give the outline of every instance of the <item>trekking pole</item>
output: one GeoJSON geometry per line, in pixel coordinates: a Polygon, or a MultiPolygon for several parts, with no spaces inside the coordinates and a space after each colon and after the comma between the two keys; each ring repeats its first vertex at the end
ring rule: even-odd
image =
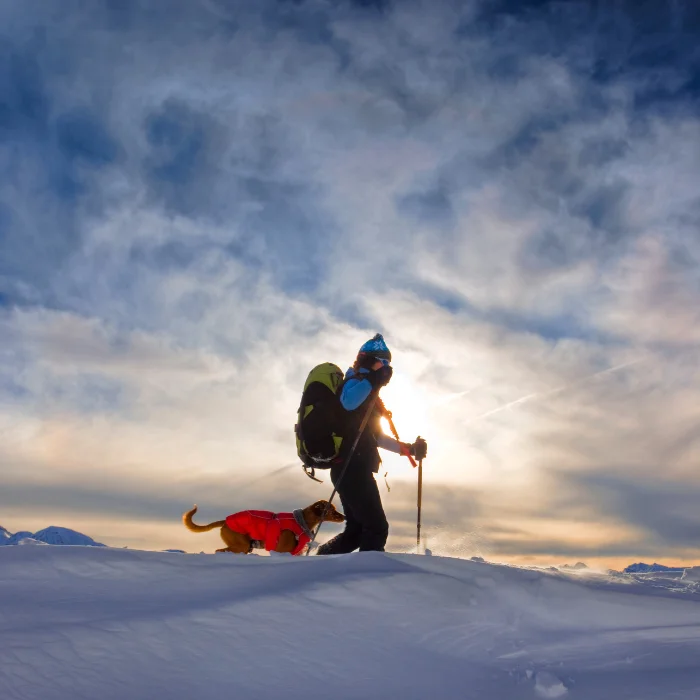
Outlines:
{"type": "Polygon", "coordinates": [[[338,490],[338,487],[342,481],[355,450],[371,416],[377,400],[377,393],[373,391],[373,395],[369,403],[368,407],[351,448],[344,462],[343,467],[322,515],[318,525],[310,541],[304,556],[308,556],[311,550],[311,546],[315,541],[317,535],[329,511],[332,501],[338,490]]]}
{"type": "Polygon", "coordinates": [[[422,499],[422,467],[423,459],[421,458],[418,463],[418,482],[417,505],[417,553],[420,553],[421,533],[421,521],[422,499]]]}
{"type": "MultiPolygon", "coordinates": [[[[396,428],[394,424],[392,419],[392,415],[391,411],[385,410],[385,416],[389,425],[391,431],[395,439],[399,442],[401,442],[396,428]]],[[[412,455],[408,452],[401,451],[401,454],[406,456],[414,469],[417,465],[416,462],[412,455]]]]}
{"type": "Polygon", "coordinates": [[[418,464],[418,486],[417,509],[417,552],[420,553],[421,533],[421,520],[422,498],[422,458],[418,464]]]}

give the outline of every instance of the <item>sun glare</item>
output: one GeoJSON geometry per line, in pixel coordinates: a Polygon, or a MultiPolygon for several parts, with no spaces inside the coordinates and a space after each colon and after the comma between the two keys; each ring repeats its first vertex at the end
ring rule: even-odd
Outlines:
{"type": "MultiPolygon", "coordinates": [[[[405,442],[413,442],[419,434],[427,439],[431,432],[427,407],[427,402],[421,391],[413,384],[408,376],[399,373],[395,373],[390,384],[382,390],[382,398],[388,410],[392,412],[393,421],[401,440],[405,442]]],[[[387,420],[383,419],[382,424],[385,433],[391,435],[390,427],[387,420]]]]}

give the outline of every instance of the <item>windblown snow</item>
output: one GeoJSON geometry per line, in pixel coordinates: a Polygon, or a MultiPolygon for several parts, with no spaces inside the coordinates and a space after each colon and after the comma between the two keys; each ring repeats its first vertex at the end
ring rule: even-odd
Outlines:
{"type": "Polygon", "coordinates": [[[0,697],[4,700],[221,700],[372,699],[509,700],[559,698],[570,700],[698,700],[700,696],[700,584],[693,579],[598,575],[588,571],[544,571],[437,557],[373,553],[307,558],[161,553],[94,547],[0,547],[0,697]]]}

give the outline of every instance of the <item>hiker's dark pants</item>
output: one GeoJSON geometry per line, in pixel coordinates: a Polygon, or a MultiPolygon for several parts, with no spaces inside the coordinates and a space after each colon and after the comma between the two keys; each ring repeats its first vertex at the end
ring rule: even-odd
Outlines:
{"type": "Polygon", "coordinates": [[[331,479],[338,492],[346,519],[345,530],[328,542],[320,546],[317,551],[318,555],[350,553],[359,547],[359,551],[384,551],[389,529],[388,522],[382,505],[378,487],[371,467],[377,461],[371,461],[358,454],[350,462],[342,480],[338,482],[343,464],[331,468],[331,479]]]}

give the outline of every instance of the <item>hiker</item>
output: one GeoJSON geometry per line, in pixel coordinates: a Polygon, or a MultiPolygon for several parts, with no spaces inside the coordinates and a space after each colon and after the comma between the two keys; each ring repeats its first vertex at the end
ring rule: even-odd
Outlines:
{"type": "MultiPolygon", "coordinates": [[[[377,399],[372,414],[349,462],[343,478],[339,480],[343,467],[342,463],[333,464],[330,473],[331,479],[338,492],[346,519],[345,530],[317,549],[317,555],[349,553],[358,548],[362,551],[384,551],[389,529],[374,474],[378,472],[381,461],[377,447],[399,454],[409,453],[420,460],[427,454],[427,443],[419,437],[414,444],[400,442],[383,433],[379,420],[385,412],[381,399],[377,399]]],[[[381,334],[377,335],[362,345],[353,366],[347,370],[340,397],[341,406],[347,413],[348,435],[356,434],[365,415],[370,397],[390,382],[392,375],[391,354],[381,334]]]]}

